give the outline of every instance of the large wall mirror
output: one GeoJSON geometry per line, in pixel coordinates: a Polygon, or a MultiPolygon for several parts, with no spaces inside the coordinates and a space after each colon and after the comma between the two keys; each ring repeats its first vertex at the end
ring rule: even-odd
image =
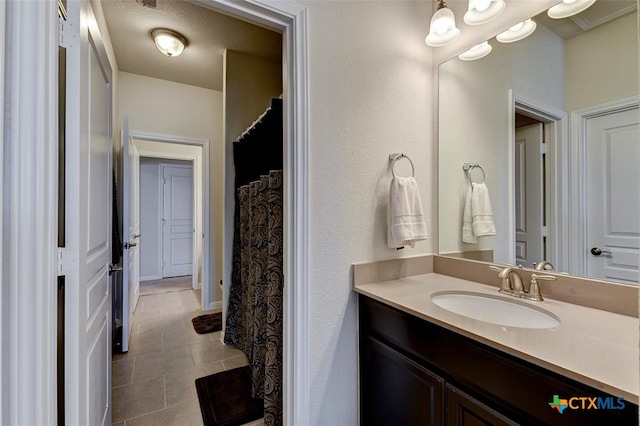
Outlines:
{"type": "MultiPolygon", "coordinates": [[[[439,157],[439,254],[529,267],[548,261],[557,272],[638,285],[640,226],[640,143],[638,121],[638,34],[635,1],[599,0],[582,14],[555,21],[543,13],[531,19],[538,25],[530,36],[514,43],[500,43],[494,38],[488,41],[494,48],[488,56],[470,62],[455,57],[439,65],[438,141],[439,157]],[[474,217],[488,214],[482,197],[470,195],[483,181],[488,191],[496,235],[478,235],[473,242],[464,242],[463,233],[474,229],[474,217]]],[[[478,230],[482,229],[482,220],[478,220],[478,230]]]]}

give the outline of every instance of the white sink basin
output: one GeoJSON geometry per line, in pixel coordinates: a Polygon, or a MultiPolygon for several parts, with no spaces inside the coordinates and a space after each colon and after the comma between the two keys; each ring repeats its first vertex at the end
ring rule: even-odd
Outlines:
{"type": "Polygon", "coordinates": [[[462,291],[445,291],[432,294],[431,299],[435,304],[444,309],[463,316],[490,323],[512,327],[541,329],[552,328],[560,324],[559,318],[552,313],[540,308],[525,303],[517,299],[512,300],[505,296],[462,291]]]}

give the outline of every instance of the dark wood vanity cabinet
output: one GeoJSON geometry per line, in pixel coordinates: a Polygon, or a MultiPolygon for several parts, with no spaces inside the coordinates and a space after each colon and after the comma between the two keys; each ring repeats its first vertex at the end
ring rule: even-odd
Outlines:
{"type": "Polygon", "coordinates": [[[638,425],[638,406],[624,400],[624,409],[618,409],[618,396],[608,394],[515,357],[429,322],[406,313],[359,294],[360,407],[361,425],[617,425],[638,425]],[[585,409],[564,409],[562,415],[548,404],[554,400],[554,394],[561,399],[576,397],[585,398],[585,409]],[[608,405],[603,409],[588,409],[588,398],[598,398],[608,405]]]}

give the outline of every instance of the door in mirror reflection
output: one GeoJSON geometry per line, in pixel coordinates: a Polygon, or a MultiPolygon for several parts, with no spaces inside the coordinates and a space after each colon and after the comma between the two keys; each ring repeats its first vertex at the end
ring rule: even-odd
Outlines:
{"type": "Polygon", "coordinates": [[[638,111],[637,107],[630,110],[612,113],[588,119],[585,128],[587,192],[587,245],[584,249],[588,252],[587,269],[588,277],[638,284],[638,278],[640,230],[640,189],[640,144],[638,111]]]}
{"type": "Polygon", "coordinates": [[[516,128],[515,133],[514,165],[515,177],[515,254],[516,264],[533,267],[535,262],[539,262],[547,258],[544,251],[545,234],[544,223],[544,148],[543,123],[539,122],[516,128]]]}

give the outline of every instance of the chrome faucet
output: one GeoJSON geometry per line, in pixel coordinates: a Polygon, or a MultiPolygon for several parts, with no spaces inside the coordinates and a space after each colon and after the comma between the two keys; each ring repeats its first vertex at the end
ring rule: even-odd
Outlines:
{"type": "Polygon", "coordinates": [[[533,264],[535,270],[542,271],[544,270],[551,271],[554,269],[554,265],[547,261],[541,261],[541,262],[533,264]]]}

